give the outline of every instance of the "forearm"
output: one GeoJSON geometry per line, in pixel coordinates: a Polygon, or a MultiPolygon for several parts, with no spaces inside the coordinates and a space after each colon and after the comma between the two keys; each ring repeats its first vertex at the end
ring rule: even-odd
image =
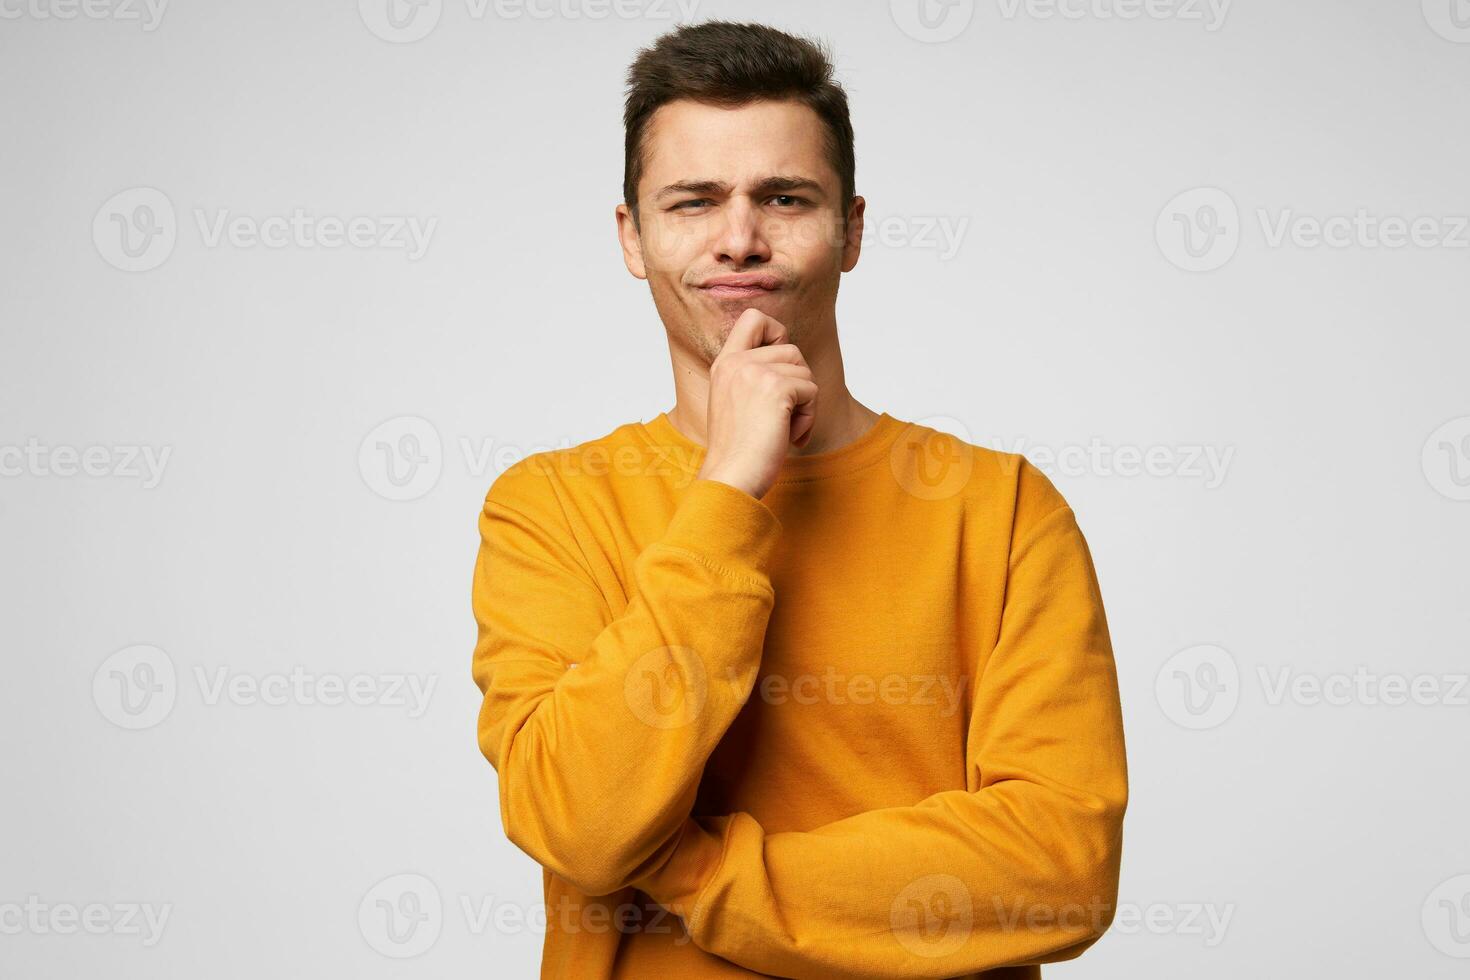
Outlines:
{"type": "Polygon", "coordinates": [[[492,549],[482,584],[484,634],[476,673],[485,696],[479,723],[480,748],[498,770],[502,824],[508,837],[545,867],[588,894],[608,894],[666,856],[693,803],[705,762],[744,704],[758,672],[766,625],[774,599],[765,568],[779,524],[761,503],[726,485],[695,481],[664,534],[635,560],[629,605],[560,667],[538,653],[538,630],[560,611],[554,602],[540,608],[538,597],[552,593],[528,586],[539,572],[526,554],[498,549],[498,526],[521,523],[524,517],[506,506],[488,506],[492,549]]]}
{"type": "Polygon", "coordinates": [[[948,791],[914,806],[871,811],[807,832],[767,833],[749,813],[689,819],[676,854],[657,871],[634,884],[683,918],[695,944],[754,971],[797,979],[953,977],[1009,965],[1055,961],[1076,956],[1099,937],[1111,921],[1116,897],[1125,793],[1065,795],[1036,784],[1009,781],[982,792],[948,791]]]}

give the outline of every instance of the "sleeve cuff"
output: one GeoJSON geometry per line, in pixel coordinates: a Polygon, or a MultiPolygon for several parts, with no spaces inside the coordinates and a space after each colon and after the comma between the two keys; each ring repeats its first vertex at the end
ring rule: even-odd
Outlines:
{"type": "Polygon", "coordinates": [[[671,855],[656,871],[632,884],[688,923],[700,895],[719,870],[724,854],[726,828],[731,816],[695,817],[687,818],[679,841],[671,855]]]}
{"type": "Polygon", "coordinates": [[[781,522],[766,504],[743,490],[719,481],[699,478],[688,485],[662,540],[663,544],[705,556],[713,562],[736,573],[761,580],[766,578],[771,557],[782,528],[781,522]]]}

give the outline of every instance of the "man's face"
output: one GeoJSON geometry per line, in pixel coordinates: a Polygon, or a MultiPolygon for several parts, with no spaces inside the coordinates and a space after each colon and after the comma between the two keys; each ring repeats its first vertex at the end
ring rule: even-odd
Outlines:
{"type": "Polygon", "coordinates": [[[854,216],[844,233],[840,181],[823,151],[825,128],[814,111],[798,102],[760,100],[739,108],[722,108],[685,99],[662,105],[649,121],[643,173],[638,188],[641,228],[635,232],[626,205],[618,205],[619,231],[629,271],[648,280],[658,313],[675,340],[711,363],[742,311],[754,306],[785,325],[794,344],[833,319],[840,274],[853,268],[858,257],[863,201],[855,201],[854,216]],[[755,285],[720,286],[717,281],[737,276],[756,277],[755,285]]]}

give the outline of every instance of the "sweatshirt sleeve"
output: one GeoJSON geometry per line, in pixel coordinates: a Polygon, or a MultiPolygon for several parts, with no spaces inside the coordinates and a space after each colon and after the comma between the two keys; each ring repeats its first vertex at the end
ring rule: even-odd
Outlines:
{"type": "Polygon", "coordinates": [[[646,546],[634,561],[628,606],[613,617],[565,517],[554,480],[534,469],[535,455],[504,472],[489,490],[480,519],[481,543],[473,575],[472,604],[478,627],[472,673],[483,697],[477,725],[480,749],[497,772],[501,818],[506,837],[547,869],[587,895],[608,895],[670,856],[694,801],[704,764],[750,694],[759,668],[766,627],[775,597],[767,571],[781,523],[760,500],[728,484],[700,479],[688,484],[663,535],[646,546]]]}
{"type": "Polygon", "coordinates": [[[966,747],[968,789],[939,792],[913,805],[867,811],[806,832],[767,833],[749,813],[690,817],[671,859],[635,885],[683,918],[695,945],[754,971],[792,978],[948,978],[1005,966],[1071,960],[1097,940],[1112,921],[1117,891],[1127,784],[1123,730],[1114,659],[1091,555],[1069,507],[1061,506],[1033,522],[1011,549],[1001,627],[976,689],[966,747]]]}

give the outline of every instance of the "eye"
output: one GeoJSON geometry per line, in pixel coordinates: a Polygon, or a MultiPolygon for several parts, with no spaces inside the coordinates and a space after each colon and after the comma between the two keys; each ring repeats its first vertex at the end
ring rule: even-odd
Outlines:
{"type": "Polygon", "coordinates": [[[788,195],[777,195],[771,199],[773,200],[780,199],[785,199],[790,201],[794,204],[805,204],[805,199],[792,195],[786,194],[788,195]]]}
{"type": "Polygon", "coordinates": [[[690,205],[695,205],[707,203],[707,199],[696,199],[692,200],[680,202],[674,205],[670,210],[677,210],[684,209],[690,205]]]}

